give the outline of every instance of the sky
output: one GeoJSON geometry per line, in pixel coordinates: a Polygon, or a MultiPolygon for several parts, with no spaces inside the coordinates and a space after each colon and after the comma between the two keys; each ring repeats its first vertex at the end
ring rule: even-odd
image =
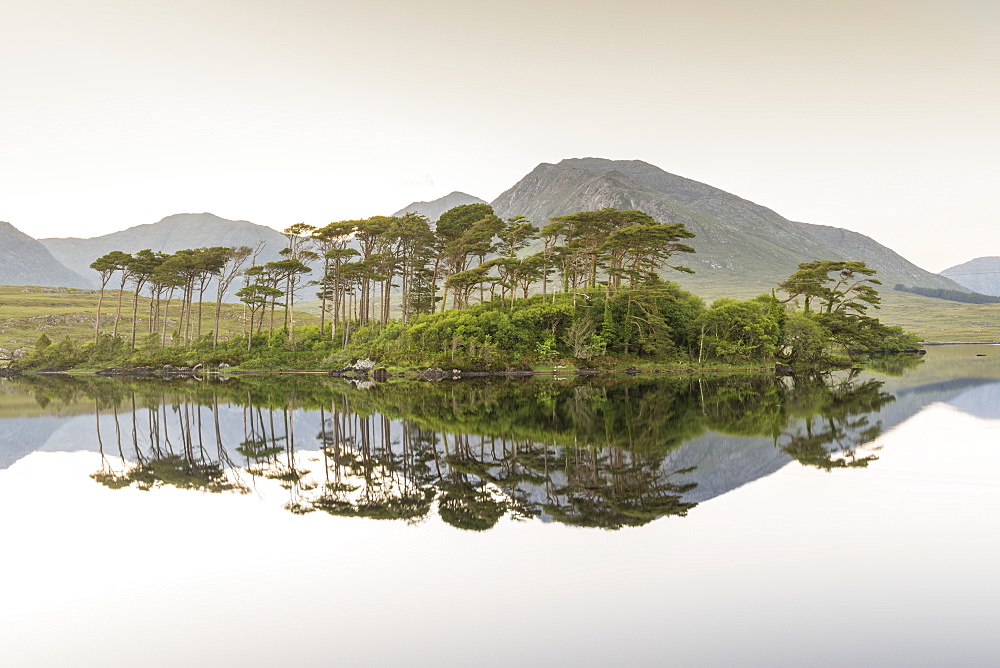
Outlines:
{"type": "Polygon", "coordinates": [[[447,0],[361,2],[304,0],[0,0],[0,218],[35,238],[101,235],[178,213],[206,211],[282,229],[299,221],[315,224],[391,213],[413,201],[434,199],[457,190],[491,201],[540,163],[585,156],[642,160],[757,202],[793,220],[848,228],[872,237],[933,272],[979,256],[1000,255],[1000,220],[995,203],[1000,177],[1000,3],[980,0],[762,0],[640,1],[542,0],[487,3],[447,0]]]}

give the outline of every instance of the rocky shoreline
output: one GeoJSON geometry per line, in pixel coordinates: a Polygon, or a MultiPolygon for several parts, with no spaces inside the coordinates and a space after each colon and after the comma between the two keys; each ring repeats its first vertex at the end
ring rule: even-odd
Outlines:
{"type": "MultiPolygon", "coordinates": [[[[536,376],[572,376],[668,374],[772,373],[781,376],[794,374],[794,370],[790,367],[780,364],[758,367],[734,368],[711,368],[677,367],[654,369],[620,368],[581,368],[557,367],[544,371],[525,369],[499,370],[473,370],[430,368],[420,371],[392,372],[365,359],[337,370],[307,370],[285,369],[251,370],[233,369],[225,364],[209,367],[199,364],[192,367],[168,365],[161,367],[113,367],[91,372],[79,372],[114,378],[156,378],[167,379],[213,377],[220,378],[253,375],[323,375],[357,381],[384,381],[390,378],[408,378],[434,381],[489,377],[506,378],[520,378],[536,376]]],[[[13,378],[24,374],[41,375],[74,373],[72,369],[58,368],[25,371],[13,366],[0,367],[0,378],[13,378]]]]}
{"type": "MultiPolygon", "coordinates": [[[[160,378],[164,379],[261,375],[323,375],[351,380],[383,381],[392,378],[405,378],[437,381],[487,377],[510,378],[522,378],[536,376],[587,376],[621,374],[628,375],[655,374],[773,373],[783,375],[789,371],[787,367],[774,366],[739,369],[695,368],[644,369],[628,368],[605,369],[587,368],[558,368],[542,371],[523,369],[488,371],[432,368],[421,371],[391,372],[381,367],[360,367],[348,366],[338,370],[297,370],[291,369],[253,370],[236,370],[225,366],[215,367],[180,367],[166,365],[160,368],[144,367],[125,368],[113,367],[86,373],[113,378],[160,378]]],[[[48,369],[24,372],[14,368],[0,368],[0,377],[15,377],[23,374],[42,375],[72,373],[71,369],[48,369]]]]}

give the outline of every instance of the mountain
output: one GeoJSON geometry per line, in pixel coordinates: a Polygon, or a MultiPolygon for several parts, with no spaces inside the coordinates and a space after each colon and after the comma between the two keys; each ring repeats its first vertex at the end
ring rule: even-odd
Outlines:
{"type": "Polygon", "coordinates": [[[436,222],[444,212],[461,205],[471,204],[486,203],[485,201],[470,195],[456,191],[445,196],[429,202],[414,202],[394,213],[393,216],[401,216],[409,212],[414,212],[425,216],[432,222],[436,222]]]}
{"type": "Polygon", "coordinates": [[[793,222],[767,208],[714,187],[665,172],[656,166],[637,160],[624,161],[595,158],[566,159],[556,164],[542,163],[491,204],[501,218],[524,214],[537,225],[544,225],[550,217],[606,207],[642,210],[662,222],[682,222],[697,235],[690,243],[697,252],[678,261],[696,271],[695,275],[671,273],[669,278],[704,296],[732,295],[745,297],[768,291],[795,271],[799,262],[817,259],[862,260],[879,271],[878,278],[891,287],[894,283],[965,291],[962,287],[947,278],[923,270],[865,235],[839,228],[793,222]]]}
{"type": "Polygon", "coordinates": [[[143,249],[172,253],[182,249],[221,246],[248,246],[255,249],[259,243],[264,243],[258,262],[280,259],[279,251],[287,245],[285,237],[272,228],[243,221],[232,221],[207,213],[194,214],[183,213],[169,216],[156,223],[136,226],[117,232],[93,238],[52,238],[39,240],[60,262],[85,277],[96,287],[98,274],[88,266],[96,259],[113,250],[134,253],[143,249]]]}
{"type": "Polygon", "coordinates": [[[1000,296],[1000,257],[992,256],[988,257],[980,257],[944,270],[940,274],[971,290],[985,295],[1000,296]]]}
{"type": "Polygon", "coordinates": [[[86,279],[60,263],[43,244],[20,231],[8,222],[0,222],[0,285],[23,285],[69,287],[90,287],[86,279]]]}

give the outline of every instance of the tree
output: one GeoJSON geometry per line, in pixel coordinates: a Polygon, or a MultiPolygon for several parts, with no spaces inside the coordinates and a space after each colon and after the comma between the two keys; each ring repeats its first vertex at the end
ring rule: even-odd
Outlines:
{"type": "Polygon", "coordinates": [[[154,252],[150,249],[145,249],[137,252],[131,259],[129,263],[129,274],[133,282],[133,298],[131,344],[134,348],[136,340],[138,299],[141,291],[145,284],[152,278],[159,267],[164,261],[166,256],[161,253],[154,252]]]}
{"type": "MultiPolygon", "coordinates": [[[[178,334],[180,339],[189,340],[191,331],[191,321],[193,317],[193,304],[196,285],[209,274],[217,272],[221,266],[219,255],[206,248],[182,249],[165,259],[158,269],[165,277],[170,277],[171,288],[182,287],[182,307],[178,325],[178,334]]],[[[202,290],[205,282],[201,282],[202,290]]],[[[169,308],[169,297],[167,304],[169,308]]]]}
{"type": "Polygon", "coordinates": [[[781,359],[798,364],[814,365],[822,361],[830,334],[823,326],[807,313],[801,312],[790,313],[783,329],[781,344],[779,350],[781,359]]]}
{"type": "Polygon", "coordinates": [[[782,303],[790,302],[801,295],[804,299],[804,311],[809,312],[812,299],[819,302],[823,313],[841,312],[846,314],[852,311],[859,315],[865,315],[869,307],[879,308],[880,298],[877,291],[873,286],[881,285],[881,281],[872,277],[876,273],[875,269],[867,267],[864,261],[839,261],[819,260],[799,264],[796,272],[777,287],[790,295],[782,303]]]}
{"type": "Polygon", "coordinates": [[[539,234],[539,228],[534,225],[524,216],[515,216],[506,220],[498,232],[499,242],[496,248],[501,255],[511,258],[516,257],[517,253],[527,247],[539,234]]]}
{"type": "Polygon", "coordinates": [[[779,303],[786,303],[801,296],[804,302],[802,314],[813,323],[808,325],[798,318],[790,322],[791,330],[786,330],[783,352],[788,362],[795,364],[814,362],[825,357],[819,351],[818,340],[822,334],[824,352],[837,345],[852,361],[860,353],[914,350],[919,344],[919,340],[898,327],[882,325],[877,318],[866,315],[869,308],[879,308],[880,297],[875,287],[882,283],[873,277],[876,271],[861,261],[824,261],[801,262],[797,271],[778,287],[790,295],[779,303]]]}
{"type": "Polygon", "coordinates": [[[283,282],[283,277],[278,268],[274,267],[274,263],[267,263],[263,265],[253,265],[244,272],[245,282],[243,290],[247,291],[243,294],[249,297],[250,301],[244,300],[238,290],[237,295],[251,308],[250,321],[250,335],[253,336],[253,316],[254,306],[261,308],[260,330],[262,329],[264,313],[268,306],[270,312],[269,329],[269,336],[273,335],[274,325],[274,311],[280,297],[286,294],[277,287],[283,282]]]}
{"type": "Polygon", "coordinates": [[[681,223],[662,224],[655,221],[649,214],[636,210],[619,210],[612,208],[605,208],[595,211],[588,211],[552,218],[553,224],[541,230],[547,256],[555,251],[554,240],[558,235],[564,238],[564,281],[568,282],[567,289],[577,290],[582,287],[597,287],[600,268],[605,268],[608,280],[607,290],[620,287],[622,277],[627,277],[631,286],[666,268],[693,274],[689,268],[668,263],[671,257],[679,253],[693,253],[694,249],[681,241],[696,236],[681,223]]]}
{"type": "Polygon", "coordinates": [[[502,302],[506,304],[506,297],[508,290],[514,297],[517,284],[514,277],[521,262],[519,259],[505,256],[492,259],[480,265],[479,269],[488,270],[496,269],[499,275],[494,284],[500,286],[500,297],[502,302]]]}
{"type": "Polygon", "coordinates": [[[254,319],[257,312],[261,312],[259,329],[263,326],[263,312],[269,304],[273,306],[277,299],[282,296],[282,292],[262,281],[250,283],[236,292],[237,297],[249,308],[249,328],[247,340],[247,352],[251,350],[254,333],[254,319]]]}
{"type": "Polygon", "coordinates": [[[115,257],[116,270],[121,272],[121,276],[118,294],[117,306],[112,337],[113,339],[117,337],[118,330],[123,301],[125,283],[131,278],[131,268],[133,259],[131,255],[120,251],[114,251],[115,257]]]}
{"type": "Polygon", "coordinates": [[[498,279],[492,279],[486,275],[487,270],[484,266],[480,266],[473,269],[464,271],[453,274],[448,278],[445,284],[446,288],[453,288],[454,294],[455,307],[459,309],[467,308],[471,293],[474,288],[492,280],[498,279]]]}
{"type": "Polygon", "coordinates": [[[765,299],[757,298],[742,302],[727,298],[721,298],[716,300],[700,319],[706,334],[706,346],[717,357],[735,362],[750,360],[760,361],[773,359],[781,336],[781,323],[779,314],[774,313],[765,299]]]}
{"type": "MultiPolygon", "coordinates": [[[[203,319],[202,315],[204,302],[204,293],[213,278],[218,278],[229,261],[231,249],[227,247],[212,247],[200,249],[200,271],[196,278],[199,295],[196,334],[197,339],[201,339],[202,323],[203,319]]],[[[217,299],[217,308],[221,305],[217,299]]]]}
{"type": "Polygon", "coordinates": [[[345,256],[344,251],[354,232],[354,225],[350,222],[333,222],[312,232],[312,238],[324,263],[320,281],[321,289],[317,296],[321,298],[320,325],[321,336],[324,331],[328,297],[332,296],[334,300],[332,308],[334,315],[333,329],[335,333],[340,293],[336,290],[331,292],[330,285],[339,285],[339,267],[345,256]]]}
{"type": "Polygon", "coordinates": [[[249,246],[224,248],[225,262],[220,270],[217,283],[217,297],[214,317],[213,338],[213,347],[218,346],[222,303],[223,297],[235,279],[244,263],[254,252],[249,246]]]}
{"type": "Polygon", "coordinates": [[[311,268],[298,258],[307,259],[316,254],[309,251],[300,251],[297,258],[293,258],[290,253],[286,253],[286,259],[266,263],[265,268],[270,275],[274,277],[276,284],[284,283],[285,288],[282,292],[285,298],[284,325],[289,335],[289,340],[292,340],[293,334],[292,310],[294,306],[294,294],[298,287],[299,276],[307,272],[311,272],[311,268]]]}
{"type": "MultiPolygon", "coordinates": [[[[527,299],[530,287],[540,279],[544,282],[547,278],[549,271],[546,259],[542,253],[537,253],[520,259],[516,268],[512,274],[512,278],[515,283],[521,287],[523,298],[527,299]]],[[[514,294],[512,291],[512,303],[514,294]]]]}
{"type": "Polygon", "coordinates": [[[346,299],[348,283],[345,279],[342,269],[347,261],[358,255],[357,251],[351,248],[334,248],[323,253],[326,266],[323,277],[320,282],[321,290],[317,294],[321,299],[321,318],[325,313],[330,303],[329,309],[332,313],[331,340],[335,337],[341,318],[341,311],[346,299]]]}
{"type": "Polygon", "coordinates": [[[281,252],[288,260],[296,262],[298,266],[288,265],[286,273],[286,302],[285,325],[291,342],[294,338],[293,306],[300,276],[311,271],[307,263],[315,261],[320,256],[308,248],[314,241],[313,233],[317,230],[314,226],[303,223],[297,223],[285,229],[284,233],[288,241],[288,247],[281,252]]]}
{"type": "Polygon", "coordinates": [[[542,275],[542,294],[547,296],[548,276],[550,272],[549,265],[553,255],[559,238],[564,234],[566,226],[561,222],[553,222],[540,229],[540,237],[543,243],[543,248],[542,255],[544,259],[544,267],[542,275]]]}
{"type": "Polygon", "coordinates": [[[568,283],[565,287],[575,293],[582,287],[596,287],[598,270],[601,262],[602,245],[615,226],[615,221],[610,214],[615,209],[603,209],[599,211],[586,211],[568,215],[555,217],[550,220],[564,224],[562,235],[564,239],[564,282],[568,283]]]}
{"type": "Polygon", "coordinates": [[[468,270],[469,256],[476,256],[483,258],[491,251],[493,238],[502,225],[502,221],[496,216],[491,206],[487,204],[468,204],[457,206],[441,215],[437,223],[435,232],[438,256],[435,268],[435,284],[439,270],[445,281],[444,294],[442,300],[442,313],[446,307],[448,290],[447,279],[454,274],[468,270]]]}
{"type": "Polygon", "coordinates": [[[361,324],[366,324],[370,318],[371,310],[372,283],[385,277],[379,272],[381,257],[375,257],[381,255],[383,239],[394,223],[395,218],[386,216],[375,216],[364,220],[354,221],[355,229],[355,238],[357,239],[361,256],[361,267],[365,270],[358,274],[360,291],[358,304],[359,320],[361,324]]]}
{"type": "Polygon", "coordinates": [[[398,252],[402,257],[401,268],[402,272],[401,291],[402,321],[407,323],[414,306],[421,301],[413,299],[414,287],[421,290],[427,282],[428,268],[433,256],[434,234],[431,229],[428,219],[422,215],[411,212],[397,219],[395,226],[396,236],[398,240],[398,252]]]}
{"type": "Polygon", "coordinates": [[[682,223],[664,224],[653,222],[641,222],[617,229],[609,234],[602,247],[612,255],[609,267],[609,284],[619,287],[622,276],[628,277],[630,286],[634,286],[637,281],[648,278],[667,268],[686,273],[695,273],[689,267],[667,264],[671,257],[679,253],[695,253],[694,249],[680,240],[695,237],[682,223]]]}
{"type": "Polygon", "coordinates": [[[121,251],[111,251],[90,264],[90,267],[99,273],[100,279],[100,292],[95,325],[95,343],[97,342],[100,330],[100,319],[104,295],[107,285],[114,273],[120,269],[129,256],[125,253],[121,251]]]}

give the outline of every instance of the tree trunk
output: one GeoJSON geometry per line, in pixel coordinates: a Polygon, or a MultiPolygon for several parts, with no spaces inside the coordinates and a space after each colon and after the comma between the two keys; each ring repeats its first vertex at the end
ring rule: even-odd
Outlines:
{"type": "Polygon", "coordinates": [[[168,325],[169,307],[174,289],[172,286],[168,293],[164,308],[161,338],[161,346],[165,346],[166,334],[166,330],[168,325]]]}
{"type": "Polygon", "coordinates": [[[120,320],[120,315],[122,306],[124,289],[126,278],[124,274],[119,289],[117,308],[113,332],[113,338],[117,337],[117,333],[120,320]]]}
{"type": "Polygon", "coordinates": [[[139,295],[142,286],[140,283],[136,283],[133,298],[132,323],[131,336],[131,344],[132,348],[135,348],[137,325],[137,314],[139,295]]]}
{"type": "Polygon", "coordinates": [[[107,282],[105,280],[101,286],[95,324],[95,334],[94,341],[96,345],[99,338],[101,310],[107,282]]]}

